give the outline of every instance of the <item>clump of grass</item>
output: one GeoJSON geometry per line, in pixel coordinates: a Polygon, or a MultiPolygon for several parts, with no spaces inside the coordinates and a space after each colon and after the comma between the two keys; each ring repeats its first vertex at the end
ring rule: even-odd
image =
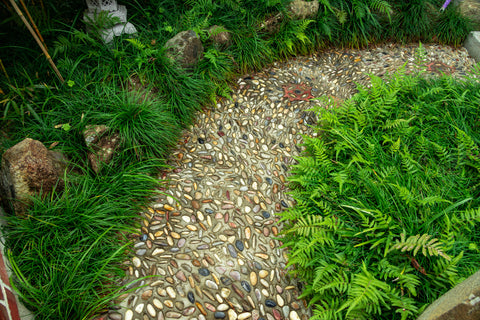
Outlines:
{"type": "Polygon", "coordinates": [[[104,176],[91,176],[87,174],[80,176],[67,178],[64,192],[60,195],[56,194],[47,199],[33,198],[33,206],[22,216],[9,216],[3,231],[5,236],[9,259],[13,267],[14,274],[13,283],[23,303],[36,314],[36,319],[87,319],[102,309],[106,308],[111,300],[120,293],[118,282],[124,274],[121,265],[129,248],[129,240],[126,235],[137,232],[139,215],[152,196],[152,191],[159,187],[160,181],[146,174],[151,172],[152,166],[159,167],[158,163],[150,162],[128,167],[122,172],[113,167],[107,168],[104,176]]]}
{"type": "Polygon", "coordinates": [[[287,225],[283,232],[285,246],[290,248],[289,265],[295,265],[294,272],[306,282],[306,288],[303,294],[314,308],[314,319],[332,319],[354,317],[377,319],[393,318],[414,319],[427,305],[478,269],[480,235],[476,230],[480,221],[479,185],[480,181],[480,138],[478,127],[480,95],[478,81],[459,82],[447,77],[435,80],[430,80],[398,74],[385,81],[372,75],[370,89],[359,88],[360,92],[338,109],[318,110],[319,125],[315,128],[320,136],[305,139],[306,153],[297,159],[290,178],[291,193],[298,204],[281,215],[287,225]]]}
{"type": "Polygon", "coordinates": [[[438,20],[436,28],[437,35],[439,43],[450,44],[456,46],[461,45],[469,33],[473,28],[471,19],[463,16],[457,6],[453,5],[447,7],[446,11],[438,17],[438,20]]]}

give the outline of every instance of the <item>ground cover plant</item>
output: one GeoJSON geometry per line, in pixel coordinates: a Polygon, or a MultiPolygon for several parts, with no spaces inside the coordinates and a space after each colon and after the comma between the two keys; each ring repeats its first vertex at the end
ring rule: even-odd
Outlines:
{"type": "Polygon", "coordinates": [[[306,152],[294,167],[290,179],[292,195],[298,204],[281,215],[287,226],[284,231],[285,246],[290,248],[289,265],[295,266],[293,272],[302,278],[306,286],[303,294],[314,308],[314,319],[414,319],[430,303],[456,284],[477,271],[479,261],[480,177],[479,90],[479,81],[457,81],[448,77],[426,81],[423,77],[397,74],[386,81],[372,75],[370,88],[360,88],[360,92],[338,109],[331,110],[317,109],[319,122],[315,128],[319,136],[305,139],[306,152]]]}
{"type": "Polygon", "coordinates": [[[34,197],[32,207],[22,216],[9,215],[3,231],[6,236],[7,255],[16,277],[12,284],[17,291],[24,305],[35,314],[35,319],[89,319],[97,313],[103,310],[110,301],[124,292],[118,282],[124,275],[123,263],[131,241],[131,235],[137,233],[139,228],[139,213],[148,204],[153,190],[157,189],[161,182],[147,173],[152,173],[152,167],[158,168],[159,163],[144,163],[130,166],[119,172],[115,167],[108,168],[103,176],[93,176],[87,173],[80,175],[68,175],[64,192],[48,198],[34,197]]]}
{"type": "MultiPolygon", "coordinates": [[[[85,176],[66,179],[66,192],[45,200],[36,199],[32,208],[25,217],[10,217],[5,232],[10,259],[16,275],[14,281],[22,299],[42,319],[85,319],[108,305],[107,299],[117,292],[121,269],[112,266],[126,258],[128,251],[123,240],[112,244],[113,237],[132,227],[136,217],[158,186],[148,177],[156,175],[178,139],[180,132],[194,121],[196,113],[216,99],[218,95],[229,97],[231,80],[237,75],[260,69],[273,61],[335,45],[346,47],[359,47],[384,41],[437,41],[450,44],[460,44],[469,31],[469,21],[451,5],[444,14],[438,11],[444,0],[388,1],[322,0],[317,15],[304,20],[289,19],[289,0],[193,0],[119,1],[127,6],[129,19],[139,30],[135,38],[119,37],[107,46],[100,39],[99,28],[90,24],[88,33],[82,17],[85,4],[80,1],[25,1],[44,39],[52,57],[66,81],[61,84],[7,1],[0,2],[0,153],[27,137],[39,140],[51,148],[62,151],[85,176]],[[121,147],[112,163],[95,176],[88,166],[82,133],[86,125],[106,124],[120,136],[121,147]],[[184,70],[168,57],[163,47],[167,40],[183,30],[195,30],[205,47],[203,58],[193,70],[184,70]],[[230,45],[221,45],[212,41],[212,26],[218,26],[215,32],[228,31],[231,35],[230,45]],[[119,219],[112,221],[109,206],[114,200],[117,210],[113,215],[119,219]],[[105,234],[96,229],[94,224],[112,227],[105,234]],[[132,183],[140,187],[128,193],[132,183]]],[[[104,16],[103,22],[107,25],[112,22],[104,16]]]]}

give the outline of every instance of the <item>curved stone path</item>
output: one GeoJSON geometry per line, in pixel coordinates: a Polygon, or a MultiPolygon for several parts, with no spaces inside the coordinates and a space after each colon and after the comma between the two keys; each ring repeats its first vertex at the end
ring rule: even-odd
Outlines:
{"type": "MultiPolygon", "coordinates": [[[[313,135],[307,124],[315,122],[315,116],[307,109],[322,102],[305,100],[312,97],[329,96],[338,101],[348,98],[355,92],[355,83],[367,84],[368,72],[382,76],[406,63],[407,70],[415,70],[415,46],[392,45],[366,50],[334,50],[274,65],[262,72],[239,79],[231,100],[218,103],[216,108],[207,110],[199,115],[195,125],[185,132],[170,161],[173,169],[163,175],[169,182],[169,188],[164,192],[174,197],[159,197],[144,214],[141,231],[135,244],[135,254],[129,263],[126,282],[150,275],[160,275],[139,281],[137,285],[143,285],[122,297],[121,309],[110,312],[107,318],[112,320],[181,319],[252,319],[257,320],[308,319],[311,314],[304,302],[297,299],[302,287],[286,270],[286,253],[277,237],[281,229],[276,214],[294,204],[285,185],[289,168],[301,151],[302,135],[313,135]]],[[[446,47],[424,45],[426,53],[420,64],[428,68],[427,74],[441,71],[462,74],[471,69],[474,63],[464,50],[456,50],[446,47]]]]}

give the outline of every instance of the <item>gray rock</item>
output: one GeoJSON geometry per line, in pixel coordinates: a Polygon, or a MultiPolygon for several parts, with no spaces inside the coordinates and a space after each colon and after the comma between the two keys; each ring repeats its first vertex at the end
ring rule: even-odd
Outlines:
{"type": "Polygon", "coordinates": [[[309,2],[300,0],[295,0],[290,3],[290,12],[292,19],[298,20],[310,18],[314,18],[316,15],[319,9],[319,2],[317,1],[313,1],[309,2]]]}
{"type": "Polygon", "coordinates": [[[196,33],[192,30],[180,32],[171,39],[166,42],[165,47],[167,50],[167,54],[173,59],[177,60],[182,67],[187,69],[194,67],[198,63],[201,58],[203,54],[204,49],[202,44],[199,38],[196,33]]]}
{"type": "Polygon", "coordinates": [[[467,50],[470,56],[473,57],[478,63],[480,60],[480,31],[472,31],[467,37],[465,41],[464,46],[467,50]]]}
{"type": "Polygon", "coordinates": [[[83,132],[84,140],[87,146],[90,150],[87,155],[93,170],[97,173],[101,170],[103,164],[108,164],[112,159],[116,150],[118,149],[120,141],[118,133],[112,133],[108,127],[104,125],[88,125],[83,132]]]}
{"type": "Polygon", "coordinates": [[[226,29],[221,26],[216,25],[212,25],[208,30],[209,38],[211,40],[218,45],[222,47],[226,47],[230,46],[231,42],[231,35],[226,29]]]}
{"type": "Polygon", "coordinates": [[[429,306],[417,320],[471,320],[480,319],[480,270],[468,278],[443,295],[429,306]]]}
{"type": "Polygon", "coordinates": [[[66,167],[66,160],[61,153],[49,150],[39,141],[27,138],[6,151],[2,157],[0,173],[0,194],[3,198],[3,204],[6,211],[14,212],[17,215],[22,215],[30,204],[29,197],[40,194],[46,196],[51,193],[54,189],[58,192],[63,191],[64,185],[61,178],[66,167]]]}

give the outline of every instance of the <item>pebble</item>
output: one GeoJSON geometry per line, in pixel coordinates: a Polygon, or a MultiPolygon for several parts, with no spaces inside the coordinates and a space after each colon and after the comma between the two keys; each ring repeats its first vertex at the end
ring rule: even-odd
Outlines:
{"type": "Polygon", "coordinates": [[[274,301],[270,299],[266,299],[265,301],[265,305],[268,307],[273,308],[277,306],[277,303],[274,301]]]}
{"type": "MultiPolygon", "coordinates": [[[[228,319],[231,320],[236,320],[238,319],[238,315],[237,314],[233,309],[229,309],[227,313],[228,315],[228,319]]],[[[133,314],[132,315],[133,317],[133,314]]]]}
{"type": "Polygon", "coordinates": [[[290,313],[289,318],[291,320],[301,320],[296,311],[294,310],[293,309],[290,313]]]}
{"type": "Polygon", "coordinates": [[[240,240],[236,240],[235,244],[236,248],[240,251],[243,251],[244,249],[244,245],[242,241],[240,240]]]}
{"type": "Polygon", "coordinates": [[[237,252],[233,246],[234,245],[228,244],[228,250],[230,254],[233,258],[237,258],[238,256],[237,252]]]}
{"type": "Polygon", "coordinates": [[[203,276],[207,276],[210,275],[210,271],[208,269],[204,268],[199,268],[198,270],[199,274],[203,276]]]}
{"type": "Polygon", "coordinates": [[[133,319],[133,315],[134,315],[132,310],[128,309],[127,309],[125,313],[125,320],[131,320],[133,319]]]}
{"type": "Polygon", "coordinates": [[[245,281],[241,281],[241,285],[245,291],[249,292],[247,293],[251,292],[251,287],[249,283],[245,281]]]}

